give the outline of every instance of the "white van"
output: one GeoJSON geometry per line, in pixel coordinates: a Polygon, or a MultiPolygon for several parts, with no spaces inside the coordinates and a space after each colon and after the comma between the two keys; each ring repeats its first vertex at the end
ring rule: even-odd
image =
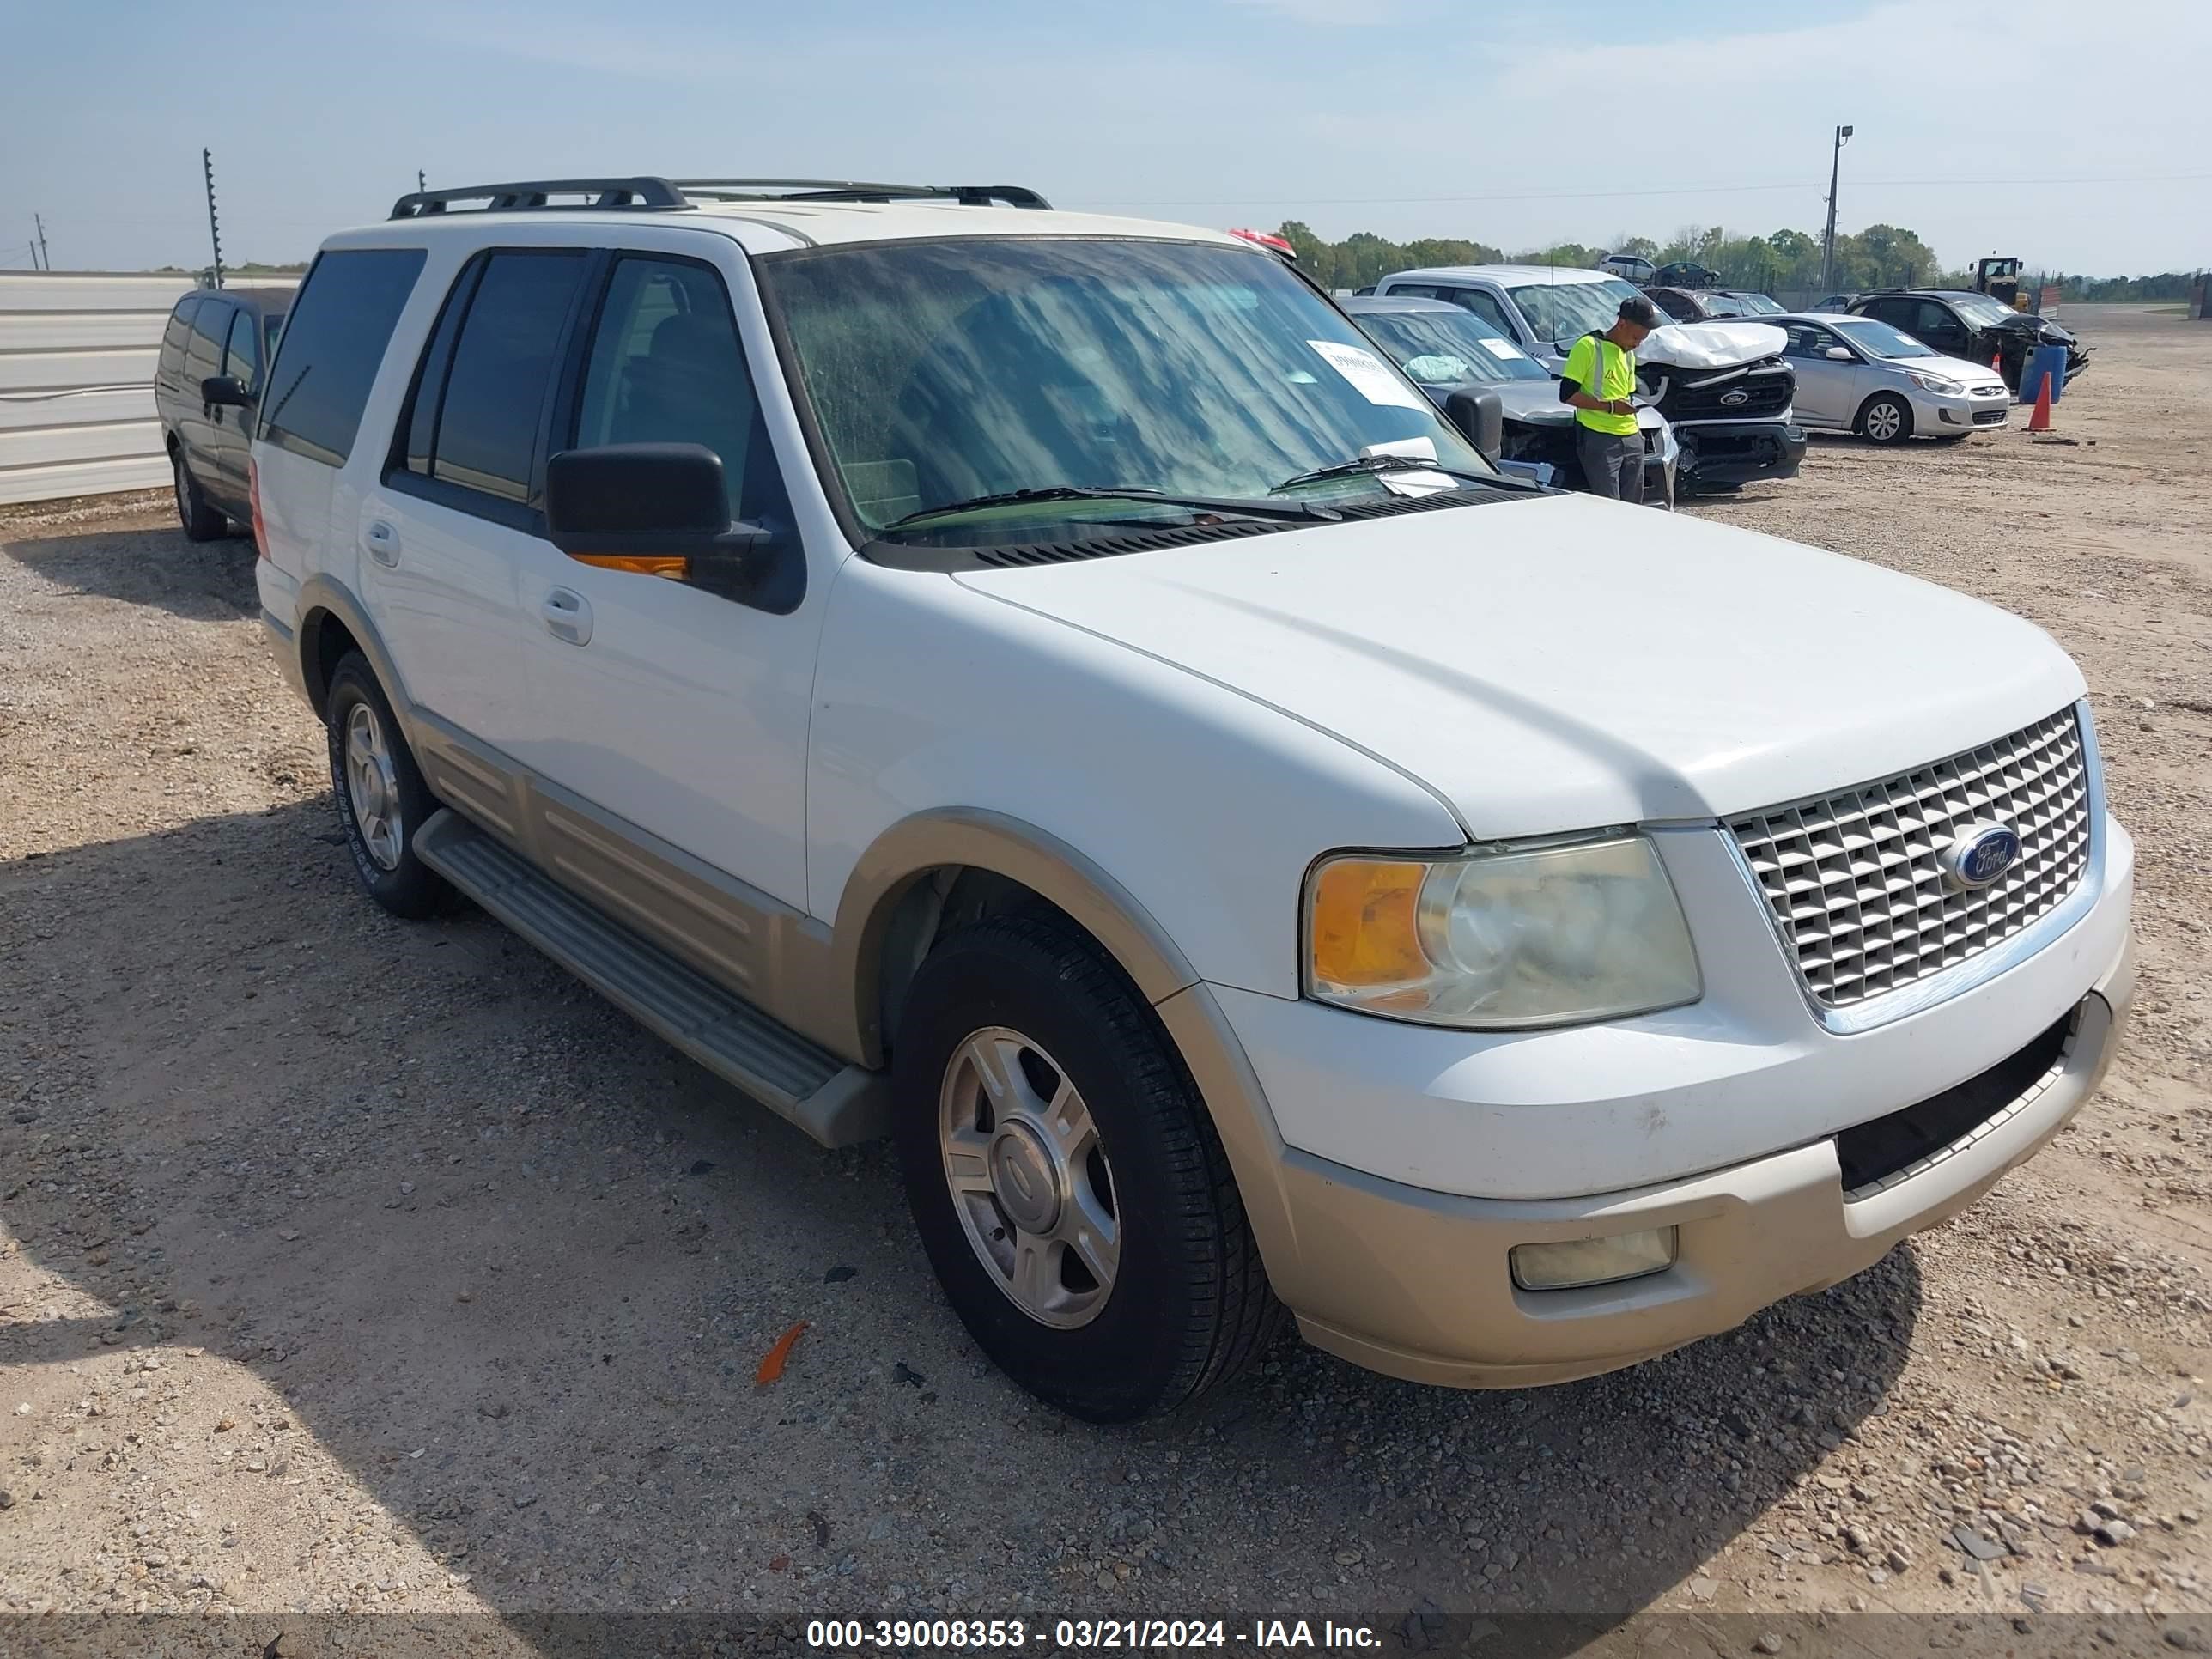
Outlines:
{"type": "Polygon", "coordinates": [[[1507,481],[1297,270],[1219,232],[1054,212],[1026,190],[641,179],[539,181],[405,197],[387,222],[331,238],[306,280],[258,398],[251,490],[264,617],[281,668],[326,721],[337,808],[367,891],[410,917],[465,894],[695,1058],[825,1144],[896,1136],[917,1229],[953,1308],[995,1362],[1055,1406],[1102,1421],[1170,1408],[1236,1372],[1291,1315],[1310,1341],[1390,1375],[1466,1387],[1550,1382],[1632,1364],[1849,1274],[1974,1199],[2053,1135],[2097,1086],[2130,1005],[2131,842],[2108,814],[2081,674],[2038,628],[1963,596],[1828,552],[1507,481]]]}

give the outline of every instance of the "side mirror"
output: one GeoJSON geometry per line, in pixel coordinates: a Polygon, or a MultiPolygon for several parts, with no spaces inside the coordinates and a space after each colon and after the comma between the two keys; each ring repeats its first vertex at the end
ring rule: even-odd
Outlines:
{"type": "Polygon", "coordinates": [[[671,578],[725,597],[779,613],[795,609],[803,589],[803,569],[792,539],[763,525],[733,522],[729,515],[722,459],[705,445],[636,442],[556,453],[547,462],[544,507],[548,538],[568,556],[598,567],[671,578]]]}
{"type": "Polygon", "coordinates": [[[252,395],[238,378],[229,375],[218,375],[203,379],[200,387],[204,404],[208,406],[247,408],[252,405],[254,399],[252,395]]]}
{"type": "Polygon", "coordinates": [[[1462,388],[1448,394],[1444,407],[1447,418],[1486,458],[1496,462],[1503,447],[1503,409],[1501,397],[1494,392],[1478,392],[1462,388]]]}
{"type": "Polygon", "coordinates": [[[1854,355],[1846,346],[1834,345],[1827,348],[1824,354],[1827,360],[1842,362],[1850,362],[1855,361],[1854,355]]]}

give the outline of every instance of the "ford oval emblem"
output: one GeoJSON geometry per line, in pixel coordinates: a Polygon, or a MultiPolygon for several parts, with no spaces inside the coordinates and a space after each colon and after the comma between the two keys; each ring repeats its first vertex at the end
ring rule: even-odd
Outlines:
{"type": "Polygon", "coordinates": [[[1742,388],[1735,388],[1723,394],[1718,400],[1721,405],[1727,407],[1737,407],[1749,401],[1750,393],[1742,388]]]}
{"type": "Polygon", "coordinates": [[[2022,846],[2018,833],[2007,825],[1978,822],[1967,826],[1937,855],[1948,884],[1957,890],[1975,890],[1990,886],[2018,861],[2022,846]]]}

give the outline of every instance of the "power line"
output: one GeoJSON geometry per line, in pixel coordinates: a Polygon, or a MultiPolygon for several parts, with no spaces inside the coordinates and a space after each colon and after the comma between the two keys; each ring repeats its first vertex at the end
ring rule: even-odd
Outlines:
{"type": "MultiPolygon", "coordinates": [[[[1613,199],[1790,191],[1820,191],[1821,181],[1814,179],[1788,183],[1748,184],[1578,192],[1550,191],[1516,193],[1441,196],[1253,198],[1246,197],[1145,200],[1102,198],[1080,204],[1091,207],[1305,206],[1340,206],[1613,199]]],[[[2057,185],[2102,185],[2117,184],[2178,182],[2212,179],[2212,173],[2100,176],[2063,179],[2033,177],[1972,179],[1934,179],[1860,180],[1858,188],[1940,188],[2012,186],[2039,189],[2057,185]]]]}

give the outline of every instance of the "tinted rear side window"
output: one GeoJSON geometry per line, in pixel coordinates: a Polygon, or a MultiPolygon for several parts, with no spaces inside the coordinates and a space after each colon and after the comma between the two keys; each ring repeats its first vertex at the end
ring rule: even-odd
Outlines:
{"type": "Polygon", "coordinates": [[[362,249],[327,252],[317,258],[288,316],[270,383],[271,392],[261,434],[265,441],[331,465],[341,465],[351,451],[366,402],[394,327],[426,259],[421,249],[362,249]]]}
{"type": "Polygon", "coordinates": [[[185,357],[187,378],[196,389],[198,380],[220,374],[224,343],[235,309],[224,301],[211,299],[204,301],[195,314],[185,357]]]}
{"type": "Polygon", "coordinates": [[[585,267],[582,251],[496,252],[489,260],[460,326],[437,418],[431,476],[448,483],[514,501],[526,501],[541,416],[563,331],[585,267]]]}
{"type": "Polygon", "coordinates": [[[165,328],[162,348],[164,357],[180,362],[191,331],[193,314],[201,306],[201,295],[190,294],[179,301],[165,328]]]}

